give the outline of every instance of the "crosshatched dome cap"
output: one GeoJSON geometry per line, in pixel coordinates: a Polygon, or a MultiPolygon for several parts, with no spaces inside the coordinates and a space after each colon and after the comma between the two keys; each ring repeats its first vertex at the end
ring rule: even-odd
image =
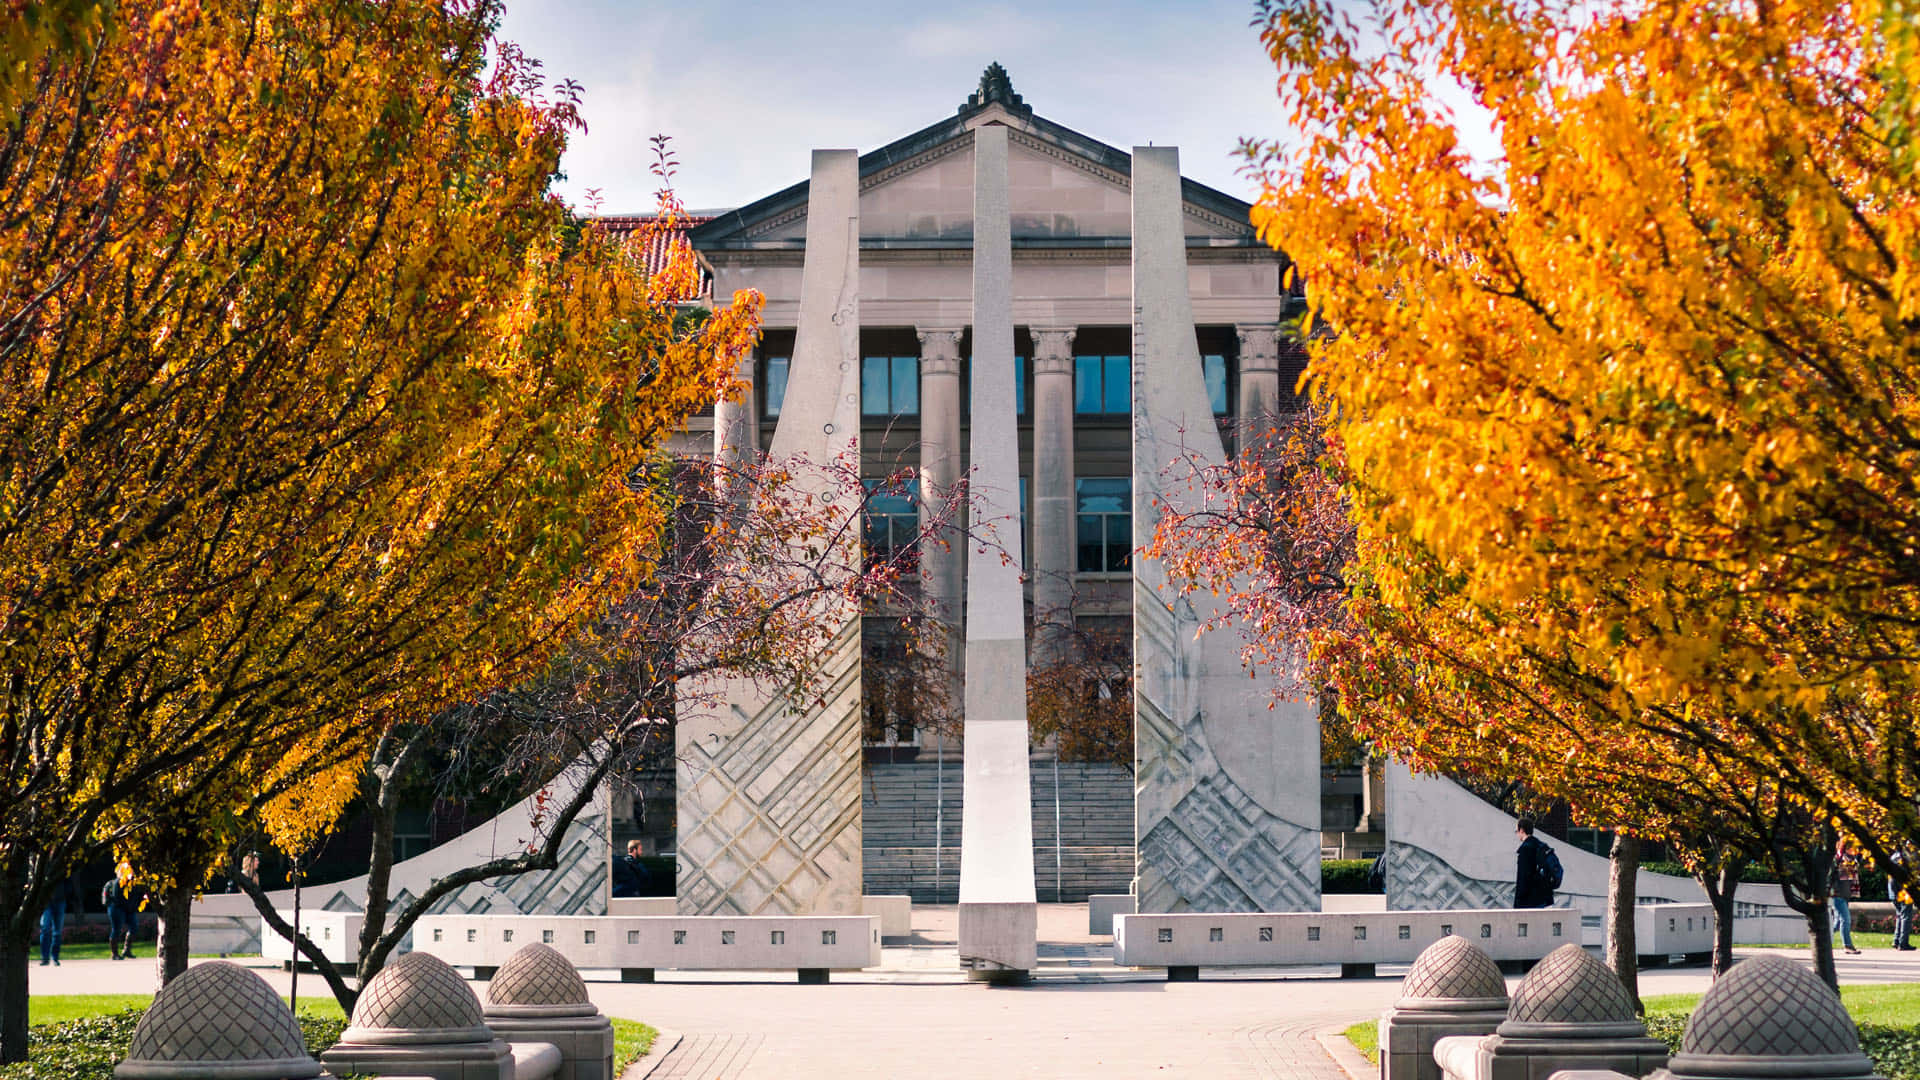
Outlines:
{"type": "Polygon", "coordinates": [[[592,1010],[587,990],[574,965],[556,950],[542,943],[531,943],[516,951],[497,971],[488,986],[488,1013],[493,1013],[497,1007],[527,1007],[584,1006],[592,1010]]]}
{"type": "Polygon", "coordinates": [[[417,1044],[489,1041],[493,1036],[485,1024],[479,1000],[466,983],[450,966],[431,954],[415,950],[389,962],[362,990],[354,1008],[350,1026],[341,1034],[342,1043],[394,1043],[417,1044]]]}
{"type": "Polygon", "coordinates": [[[1513,1025],[1609,1025],[1644,1033],[1644,1026],[1637,1020],[1633,1004],[1617,977],[1579,944],[1568,943],[1553,951],[1534,967],[1513,993],[1507,1022],[1500,1031],[1507,1035],[1513,1025]]]}
{"type": "Polygon", "coordinates": [[[1436,1002],[1469,1002],[1478,1007],[1504,1007],[1508,999],[1505,980],[1496,963],[1484,952],[1464,937],[1449,934],[1423,950],[1406,975],[1401,988],[1401,1007],[1414,1003],[1431,1005],[1436,1002]]]}
{"type": "Polygon", "coordinates": [[[1790,1064],[1792,1077],[1864,1078],[1872,1074],[1872,1061],[1861,1051],[1858,1032],[1837,994],[1804,965],[1781,957],[1760,957],[1741,961],[1714,982],[1690,1018],[1679,1054],[1667,1066],[1676,1077],[1713,1077],[1751,1074],[1758,1062],[1790,1064]]]}
{"type": "Polygon", "coordinates": [[[308,1054],[293,1014],[268,983],[255,973],[223,960],[195,965],[163,987],[137,1026],[128,1055],[113,1071],[118,1078],[199,1078],[214,1075],[242,1080],[301,1080],[321,1075],[321,1065],[308,1054]]]}

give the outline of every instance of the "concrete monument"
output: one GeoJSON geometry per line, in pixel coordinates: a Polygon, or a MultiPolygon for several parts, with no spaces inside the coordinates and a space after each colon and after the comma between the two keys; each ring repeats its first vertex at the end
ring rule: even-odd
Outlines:
{"type": "Polygon", "coordinates": [[[1446,1080],[1538,1080],[1557,1071],[1582,1069],[1615,1070],[1639,1077],[1666,1064],[1669,1051],[1663,1042],[1649,1037],[1618,977],[1579,944],[1563,945],[1538,964],[1513,992],[1507,1017],[1491,1036],[1458,1035],[1439,1039],[1432,1054],[1446,1080]]]}
{"type": "Polygon", "coordinates": [[[543,1054],[529,1054],[524,1069],[509,1044],[495,1037],[484,1021],[480,1002],[462,978],[438,958],[424,952],[409,952],[388,963],[360,992],[350,1022],[335,1045],[322,1053],[321,1059],[334,1073],[421,1077],[437,1080],[511,1080],[533,1070],[550,1076],[559,1063],[559,1051],[547,1045],[543,1054]]]}
{"type": "Polygon", "coordinates": [[[578,971],[561,953],[543,943],[531,943],[514,953],[488,983],[484,1017],[489,1029],[511,1044],[528,1043],[550,1044],[559,1050],[562,1061],[558,1080],[613,1080],[614,1035],[611,1021],[592,1004],[578,971]]]}
{"type": "MultiPolygon", "coordinates": [[[[679,869],[676,894],[680,914],[859,914],[863,882],[860,792],[861,639],[859,611],[826,604],[818,617],[841,628],[821,666],[825,701],[796,700],[738,679],[726,686],[723,712],[681,718],[676,729],[676,790],[679,869]]],[[[854,150],[815,151],[807,204],[806,247],[791,376],[768,456],[775,461],[802,457],[819,465],[852,451],[859,430],[858,167],[854,150]]],[[[849,529],[847,543],[857,543],[858,529],[849,529]]]]}
{"type": "Polygon", "coordinates": [[[1019,550],[1018,441],[1015,427],[1011,241],[1007,172],[1007,128],[989,123],[974,129],[973,344],[970,515],[974,528],[993,527],[1005,548],[969,544],[965,633],[964,794],[959,902],[959,953],[961,965],[983,978],[1020,979],[1037,963],[1037,917],[1033,853],[1028,728],[1025,687],[1026,645],[1019,550]]]}
{"type": "Polygon", "coordinates": [[[1177,150],[1170,147],[1135,147],[1132,160],[1133,394],[1133,501],[1137,880],[1140,913],[1318,910],[1319,902],[1320,777],[1318,720],[1313,702],[1302,697],[1270,709],[1265,684],[1248,679],[1231,632],[1195,633],[1215,612],[1210,596],[1176,594],[1160,561],[1137,553],[1153,539],[1160,506],[1190,507],[1201,497],[1190,477],[1194,466],[1222,463],[1226,454],[1207,395],[1194,327],[1177,150]]]}
{"type": "Polygon", "coordinates": [[[1496,962],[1466,938],[1450,934],[1422,951],[1403,981],[1400,998],[1382,1014],[1377,1030],[1382,1080],[1440,1080],[1440,1071],[1432,1053],[1439,1039],[1451,1036],[1485,1036],[1494,1033],[1507,1016],[1509,1004],[1505,980],[1496,962]]]}

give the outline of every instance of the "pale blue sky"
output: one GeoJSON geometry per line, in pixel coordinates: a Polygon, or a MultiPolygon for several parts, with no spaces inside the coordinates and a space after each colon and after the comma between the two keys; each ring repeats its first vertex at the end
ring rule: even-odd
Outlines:
{"type": "Polygon", "coordinates": [[[1251,27],[1252,0],[1194,0],[1178,3],[1107,2],[910,4],[825,0],[819,3],[691,2],[657,6],[608,0],[508,0],[501,34],[544,62],[549,81],[571,78],[583,85],[587,134],[575,136],[564,162],[563,194],[576,204],[597,187],[602,213],[652,209],[649,136],[671,134],[682,165],[676,186],[690,207],[738,206],[805,178],[814,147],[850,147],[866,152],[956,112],[991,60],[1006,66],[1015,88],[1040,115],[1124,149],[1148,142],[1179,145],[1185,175],[1246,199],[1254,193],[1233,152],[1240,136],[1276,137],[1286,124],[1274,94],[1274,71],[1251,27]]]}

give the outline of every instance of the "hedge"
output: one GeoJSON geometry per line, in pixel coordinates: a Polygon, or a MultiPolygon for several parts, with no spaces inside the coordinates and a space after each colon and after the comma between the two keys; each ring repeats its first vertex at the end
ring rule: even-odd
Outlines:
{"type": "MultiPolygon", "coordinates": [[[[128,1009],[120,1012],[35,1027],[29,1033],[27,1061],[9,1066],[0,1066],[0,1080],[112,1080],[114,1064],[126,1055],[144,1009],[128,1009]]],[[[321,1018],[303,1012],[298,1018],[308,1051],[315,1054],[337,1042],[347,1023],[343,1018],[321,1018]]]]}
{"type": "Polygon", "coordinates": [[[1373,860],[1363,859],[1345,860],[1321,860],[1322,890],[1323,894],[1381,894],[1385,889],[1372,887],[1368,881],[1373,860]]]}

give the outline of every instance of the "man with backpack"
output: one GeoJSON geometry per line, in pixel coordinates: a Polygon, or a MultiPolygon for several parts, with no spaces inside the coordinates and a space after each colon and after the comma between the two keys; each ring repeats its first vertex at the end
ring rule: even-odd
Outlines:
{"type": "Polygon", "coordinates": [[[1562,883],[1563,871],[1557,856],[1550,847],[1535,836],[1535,822],[1529,817],[1520,817],[1514,834],[1521,840],[1518,849],[1515,893],[1513,907],[1518,908],[1544,908],[1554,904],[1554,892],[1562,883]]]}

